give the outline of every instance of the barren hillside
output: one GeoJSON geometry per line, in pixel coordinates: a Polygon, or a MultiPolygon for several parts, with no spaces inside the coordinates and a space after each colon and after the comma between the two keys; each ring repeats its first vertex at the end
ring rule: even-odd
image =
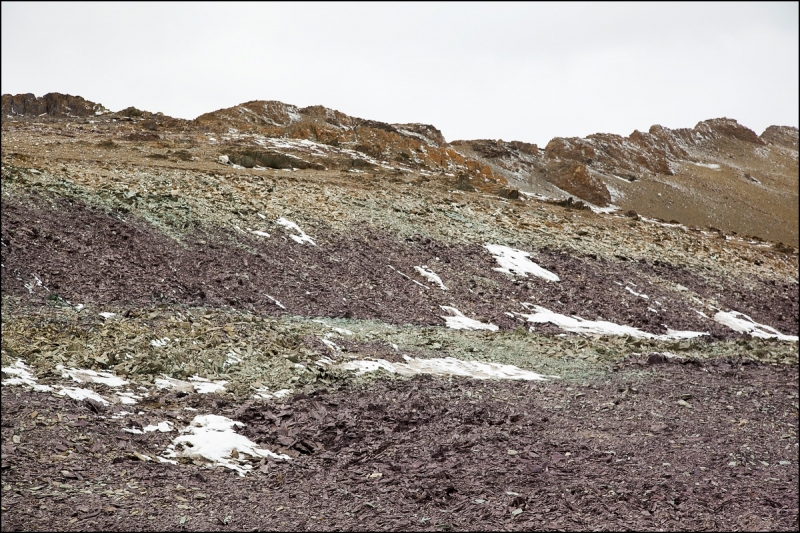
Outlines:
{"type": "Polygon", "coordinates": [[[792,530],[797,529],[798,329],[798,129],[772,126],[760,135],[729,119],[706,120],[693,128],[551,140],[547,146],[489,140],[448,142],[434,125],[379,123],[318,106],[303,108],[272,101],[250,102],[185,121],[131,108],[115,112],[78,96],[2,95],[2,362],[3,530],[30,529],[421,529],[711,529],[792,530]]]}

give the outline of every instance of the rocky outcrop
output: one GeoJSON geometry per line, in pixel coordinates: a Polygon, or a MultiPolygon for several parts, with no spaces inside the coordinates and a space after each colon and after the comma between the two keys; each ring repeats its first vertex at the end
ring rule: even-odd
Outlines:
{"type": "Polygon", "coordinates": [[[440,130],[431,125],[419,124],[391,124],[349,116],[338,111],[321,106],[313,106],[302,108],[274,101],[252,101],[235,107],[221,110],[199,116],[194,122],[202,129],[225,132],[233,130],[272,137],[284,137],[292,139],[305,139],[362,153],[376,162],[380,161],[415,169],[423,169],[468,175],[473,188],[487,191],[506,186],[508,182],[504,177],[496,175],[489,166],[479,161],[467,158],[449,146],[440,130]]]}
{"type": "Polygon", "coordinates": [[[481,156],[491,159],[501,159],[509,160],[514,158],[518,158],[521,154],[525,154],[536,157],[540,155],[537,145],[518,141],[505,142],[501,140],[473,140],[469,141],[460,140],[453,141],[452,145],[470,149],[481,156]]]}
{"type": "Polygon", "coordinates": [[[399,133],[420,138],[430,146],[439,147],[446,145],[445,138],[440,130],[431,125],[415,123],[411,123],[407,124],[395,124],[393,125],[399,133]]]}
{"type": "Polygon", "coordinates": [[[782,146],[797,151],[798,149],[798,127],[778,126],[769,126],[762,134],[760,137],[764,142],[782,146]]]}
{"type": "Polygon", "coordinates": [[[608,206],[611,201],[611,196],[606,186],[600,181],[592,176],[589,172],[586,165],[578,162],[553,162],[548,166],[547,179],[562,190],[598,206],[608,206]]]}
{"type": "Polygon", "coordinates": [[[33,93],[12,95],[8,94],[2,95],[2,114],[4,118],[20,116],[32,117],[36,116],[65,117],[81,117],[101,115],[110,112],[103,105],[86,100],[79,96],[75,96],[58,93],[49,93],[41,97],[36,97],[33,93]]]}
{"type": "Polygon", "coordinates": [[[571,161],[582,163],[602,172],[630,179],[638,179],[647,174],[661,174],[672,175],[673,171],[670,163],[682,159],[686,159],[688,155],[677,140],[671,136],[669,130],[660,126],[655,126],[647,133],[636,130],[628,137],[611,134],[595,134],[582,138],[555,138],[549,142],[545,149],[547,157],[552,160],[571,161]]]}
{"type": "MultiPolygon", "coordinates": [[[[672,130],[659,125],[652,126],[648,132],[635,131],[627,137],[611,134],[595,134],[582,138],[553,138],[546,147],[545,155],[551,168],[553,162],[573,162],[582,164],[600,173],[625,178],[631,181],[657,175],[673,176],[684,161],[695,162],[700,160],[697,150],[714,149],[718,140],[739,141],[759,145],[766,143],[752,131],[729,118],[719,118],[700,122],[692,129],[687,128],[672,130]]],[[[771,130],[768,137],[791,143],[791,133],[771,130]]],[[[555,174],[550,174],[560,176],[560,170],[555,174]]],[[[553,178],[559,181],[563,178],[553,178]]]]}
{"type": "Polygon", "coordinates": [[[735,119],[721,118],[703,121],[697,124],[694,129],[696,139],[699,138],[704,141],[715,140],[724,138],[735,139],[759,145],[766,144],[754,131],[740,124],[735,119]]]}

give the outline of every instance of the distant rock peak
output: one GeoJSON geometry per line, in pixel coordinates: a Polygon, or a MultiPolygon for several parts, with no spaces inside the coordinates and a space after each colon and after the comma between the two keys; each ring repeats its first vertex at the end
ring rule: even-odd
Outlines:
{"type": "Polygon", "coordinates": [[[75,96],[58,93],[49,93],[41,97],[37,97],[31,93],[14,95],[6,94],[2,95],[2,117],[27,116],[75,117],[81,117],[101,115],[110,112],[103,105],[86,100],[79,96],[75,96]]]}

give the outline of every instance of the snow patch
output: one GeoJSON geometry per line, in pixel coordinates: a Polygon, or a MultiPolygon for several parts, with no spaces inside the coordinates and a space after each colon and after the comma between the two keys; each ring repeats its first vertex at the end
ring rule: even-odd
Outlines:
{"type": "Polygon", "coordinates": [[[185,381],[166,376],[162,378],[157,378],[154,382],[155,386],[160,389],[173,389],[187,393],[196,392],[201,394],[221,392],[224,392],[227,381],[213,381],[197,376],[190,377],[189,381],[185,381]]]}
{"type": "Polygon", "coordinates": [[[63,377],[70,377],[75,381],[81,383],[97,383],[112,387],[119,387],[128,384],[128,382],[111,373],[105,372],[98,372],[88,369],[84,369],[66,368],[62,365],[57,365],[55,369],[61,371],[63,377]]]}
{"type": "Polygon", "coordinates": [[[88,389],[73,387],[65,387],[58,391],[58,395],[67,396],[76,400],[80,400],[89,399],[94,400],[108,406],[109,403],[106,399],[94,392],[88,389]]]}
{"type": "MultiPolygon", "coordinates": [[[[658,335],[646,332],[630,326],[621,325],[607,321],[597,320],[599,321],[586,320],[576,316],[571,317],[551,311],[538,305],[533,305],[535,313],[531,314],[519,314],[530,322],[535,323],[551,323],[567,331],[587,335],[629,335],[633,337],[665,340],[680,339],[687,339],[709,334],[700,332],[686,331],[678,331],[667,328],[667,335],[658,335]]],[[[530,307],[530,304],[523,304],[530,307]]]]}
{"type": "MultiPolygon", "coordinates": [[[[588,206],[592,212],[597,213],[606,214],[615,212],[619,210],[618,206],[611,204],[605,207],[599,207],[587,202],[585,202],[588,206]]],[[[623,196],[618,191],[614,190],[614,192],[616,195],[612,193],[612,201],[617,199],[623,196]]],[[[611,193],[612,187],[607,187],[611,193]]]]}
{"type": "Polygon", "coordinates": [[[297,232],[300,235],[290,235],[291,238],[296,242],[300,244],[307,242],[315,246],[316,245],[313,239],[312,239],[299,228],[296,223],[290,221],[283,217],[280,217],[277,221],[278,224],[286,228],[297,232]]]}
{"type": "Polygon", "coordinates": [[[164,337],[166,338],[151,340],[151,343],[150,341],[151,346],[158,348],[166,346],[169,342],[171,340],[167,337],[164,337]]]}
{"type": "Polygon", "coordinates": [[[123,428],[122,431],[134,434],[143,434],[149,432],[153,432],[157,431],[162,432],[169,432],[174,431],[171,422],[165,421],[160,423],[157,425],[149,425],[144,427],[140,430],[136,428],[123,428]]]}
{"type": "Polygon", "coordinates": [[[33,374],[31,369],[25,363],[22,359],[18,359],[12,366],[1,368],[2,373],[16,377],[14,377],[2,380],[2,386],[11,385],[20,385],[29,387],[38,392],[44,392],[53,391],[52,387],[45,385],[41,385],[37,383],[37,379],[33,374]]]}
{"type": "Polygon", "coordinates": [[[193,376],[188,379],[194,382],[193,385],[196,392],[202,394],[224,392],[227,381],[222,380],[214,381],[213,382],[205,378],[197,376],[193,376]]]}
{"type": "MultiPolygon", "coordinates": [[[[139,402],[137,401],[142,399],[142,395],[137,395],[132,392],[116,392],[117,395],[121,404],[128,405],[134,405],[139,402]]],[[[144,394],[147,395],[147,393],[144,394]]]]}
{"type": "Polygon", "coordinates": [[[236,433],[234,428],[243,427],[243,423],[218,415],[197,415],[189,426],[181,431],[181,435],[174,439],[162,456],[166,459],[186,458],[191,459],[204,459],[210,462],[212,466],[222,466],[235,471],[242,477],[253,467],[244,461],[241,455],[248,455],[255,458],[271,458],[283,460],[290,460],[287,455],[274,453],[268,450],[260,448],[246,437],[236,433]]]}
{"type": "Polygon", "coordinates": [[[527,252],[501,245],[486,244],[485,248],[494,256],[501,268],[493,268],[497,271],[527,277],[527,273],[531,274],[549,281],[560,281],[560,278],[555,274],[541,267],[530,260],[530,254],[527,252]]]}
{"type": "Polygon", "coordinates": [[[649,296],[639,293],[636,292],[630,288],[626,286],[625,289],[629,292],[634,295],[645,299],[649,299],[649,296]]]}
{"type": "Polygon", "coordinates": [[[278,300],[274,298],[269,295],[265,294],[265,296],[275,303],[277,306],[283,309],[286,309],[285,306],[281,304],[278,300]]]}
{"type": "Polygon", "coordinates": [[[331,350],[334,352],[340,352],[341,350],[339,346],[332,341],[323,338],[319,340],[324,344],[331,350]]]}
{"type": "Polygon", "coordinates": [[[287,396],[293,392],[289,389],[281,389],[277,391],[272,392],[266,387],[259,387],[255,389],[255,393],[252,398],[259,399],[279,399],[287,396]]]}
{"type": "Polygon", "coordinates": [[[734,311],[726,312],[718,311],[714,317],[715,321],[739,332],[748,334],[753,337],[764,338],[775,338],[783,341],[798,342],[798,336],[784,335],[777,330],[769,326],[755,322],[752,318],[744,314],[734,311]]]}
{"type": "Polygon", "coordinates": [[[243,359],[243,356],[237,353],[235,350],[231,349],[226,355],[226,360],[223,366],[227,366],[240,363],[243,359]]]}
{"type": "Polygon", "coordinates": [[[443,290],[447,290],[447,287],[443,283],[440,277],[430,269],[424,265],[422,266],[416,266],[414,267],[420,274],[432,283],[438,284],[439,287],[443,290]]]}
{"type": "Polygon", "coordinates": [[[348,370],[354,370],[359,374],[375,371],[381,369],[406,376],[412,376],[422,374],[428,374],[442,376],[460,376],[480,379],[546,380],[542,375],[513,366],[496,363],[488,363],[477,361],[463,361],[452,357],[428,359],[411,358],[404,355],[405,363],[392,363],[382,359],[349,361],[341,364],[337,367],[348,370]]]}
{"type": "Polygon", "coordinates": [[[388,267],[396,272],[405,278],[422,287],[425,289],[430,289],[427,286],[411,278],[407,275],[391,266],[392,265],[387,265],[388,267]]]}
{"type": "Polygon", "coordinates": [[[493,324],[487,324],[464,316],[459,310],[454,307],[446,306],[440,306],[444,311],[449,312],[455,316],[441,316],[446,322],[446,326],[452,329],[481,330],[497,331],[499,327],[493,324]]]}

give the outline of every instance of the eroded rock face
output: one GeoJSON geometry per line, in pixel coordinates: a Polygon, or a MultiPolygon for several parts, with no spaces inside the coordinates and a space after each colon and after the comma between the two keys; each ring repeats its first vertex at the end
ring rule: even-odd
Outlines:
{"type": "Polygon", "coordinates": [[[453,141],[452,145],[465,147],[486,158],[491,159],[500,159],[519,158],[521,154],[525,154],[538,157],[540,153],[537,145],[518,141],[505,142],[501,140],[490,140],[483,139],[466,141],[466,140],[453,141]]]}
{"type": "Polygon", "coordinates": [[[553,184],[565,191],[598,206],[608,206],[612,200],[606,185],[592,176],[589,172],[586,165],[576,162],[565,162],[559,163],[555,162],[548,166],[546,177],[553,184]]]}
{"type": "Polygon", "coordinates": [[[394,124],[393,126],[402,134],[406,134],[411,133],[415,136],[422,136],[424,139],[430,146],[441,147],[447,144],[441,131],[435,127],[431,125],[415,123],[411,123],[407,124],[394,124]]]}
{"type": "Polygon", "coordinates": [[[763,141],[788,148],[794,150],[798,151],[798,128],[786,126],[769,126],[762,134],[760,137],[763,141]]]}
{"type": "Polygon", "coordinates": [[[338,111],[321,106],[299,108],[279,102],[252,101],[238,106],[202,115],[193,121],[200,127],[214,131],[226,131],[232,128],[242,132],[255,133],[270,137],[285,137],[293,139],[304,139],[349,149],[365,154],[377,162],[382,162],[451,173],[457,172],[470,174],[474,189],[492,191],[508,184],[506,179],[493,173],[490,167],[482,162],[467,158],[448,146],[440,130],[431,125],[419,124],[391,124],[349,116],[338,111]]]}
{"type": "Polygon", "coordinates": [[[80,117],[100,115],[109,112],[103,105],[86,100],[79,96],[75,96],[58,93],[49,93],[41,97],[37,97],[31,93],[14,95],[6,94],[2,96],[2,113],[4,117],[11,116],[38,116],[45,115],[53,117],[66,117],[71,116],[80,117]]]}
{"type": "Polygon", "coordinates": [[[669,162],[687,158],[688,154],[666,128],[655,126],[647,133],[636,130],[628,137],[611,134],[595,134],[582,138],[555,138],[549,142],[544,151],[549,159],[583,163],[603,172],[631,179],[638,179],[647,174],[674,174],[669,162]]]}
{"type": "Polygon", "coordinates": [[[714,140],[727,137],[759,145],[766,144],[754,131],[740,124],[735,119],[722,118],[718,118],[700,122],[694,127],[694,132],[701,134],[705,140],[714,140]]]}

